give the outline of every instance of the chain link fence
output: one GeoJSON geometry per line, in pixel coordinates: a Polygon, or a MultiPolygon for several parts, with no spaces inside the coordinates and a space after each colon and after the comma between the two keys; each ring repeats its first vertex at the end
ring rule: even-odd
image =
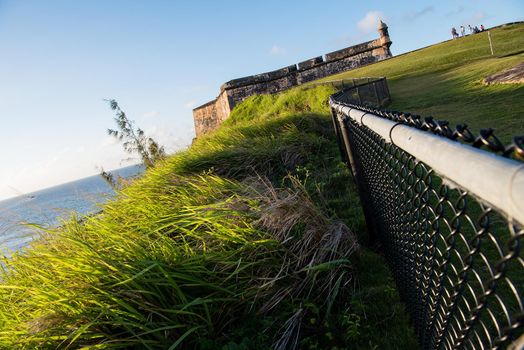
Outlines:
{"type": "Polygon", "coordinates": [[[335,80],[324,82],[311,83],[306,86],[313,87],[320,85],[330,85],[342,91],[338,96],[339,102],[361,104],[378,107],[387,105],[390,101],[390,94],[386,78],[384,77],[366,77],[362,78],[358,78],[335,80]]]}
{"type": "MultiPolygon", "coordinates": [[[[330,100],[334,124],[342,156],[353,174],[359,190],[370,236],[380,243],[423,349],[524,349],[524,261],[522,251],[524,232],[524,164],[518,160],[524,156],[523,138],[515,138],[513,143],[505,148],[490,130],[483,130],[476,138],[465,125],[452,129],[447,122],[400,113],[379,110],[359,104],[366,101],[363,96],[380,107],[379,93],[375,94],[377,83],[367,87],[350,88],[332,96],[330,100]],[[478,149],[484,147],[491,151],[478,149]]],[[[389,93],[384,78],[382,91],[389,93]]]]}

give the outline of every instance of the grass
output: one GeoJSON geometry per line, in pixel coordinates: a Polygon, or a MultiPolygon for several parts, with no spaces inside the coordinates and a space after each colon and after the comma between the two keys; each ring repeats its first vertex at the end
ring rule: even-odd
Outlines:
{"type": "Polygon", "coordinates": [[[523,84],[513,85],[483,85],[482,80],[487,76],[514,66],[524,61],[524,24],[517,24],[494,29],[491,33],[495,54],[491,57],[487,32],[472,35],[435,45],[431,47],[389,59],[383,62],[325,78],[324,81],[371,76],[387,76],[393,103],[387,108],[448,120],[453,124],[466,123],[476,131],[482,128],[494,128],[497,136],[506,143],[511,141],[512,136],[524,134],[524,122],[521,117],[524,106],[524,88],[523,84]]]}
{"type": "Polygon", "coordinates": [[[197,140],[189,150],[172,156],[119,193],[116,199],[106,204],[100,214],[82,219],[73,218],[56,229],[42,232],[42,238],[4,262],[0,277],[0,348],[124,348],[157,349],[194,348],[206,349],[323,348],[332,349],[376,347],[393,349],[399,344],[406,348],[416,347],[412,332],[392,283],[381,257],[360,246],[356,240],[365,240],[365,229],[359,202],[347,170],[340,161],[327,106],[327,97],[334,92],[329,86],[308,90],[292,90],[276,96],[254,96],[239,106],[219,130],[197,140]],[[363,282],[367,277],[374,281],[371,285],[363,282]],[[386,316],[396,322],[381,321],[386,316]]]}

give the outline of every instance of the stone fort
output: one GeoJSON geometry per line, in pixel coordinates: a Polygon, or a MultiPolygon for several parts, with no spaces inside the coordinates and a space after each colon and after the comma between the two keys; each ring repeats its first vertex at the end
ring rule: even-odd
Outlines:
{"type": "Polygon", "coordinates": [[[225,83],[221,86],[219,94],[217,98],[193,109],[193,113],[196,135],[198,137],[217,128],[219,124],[228,117],[235,106],[251,95],[275,93],[309,82],[386,59],[392,56],[389,48],[391,44],[386,24],[380,21],[378,25],[379,38],[374,40],[362,43],[307,60],[278,70],[232,80],[225,83]]]}

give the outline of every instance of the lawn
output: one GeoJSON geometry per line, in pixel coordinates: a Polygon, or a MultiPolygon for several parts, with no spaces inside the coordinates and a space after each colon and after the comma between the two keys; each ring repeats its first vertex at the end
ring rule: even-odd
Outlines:
{"type": "Polygon", "coordinates": [[[491,127],[504,142],[510,142],[513,135],[524,135],[524,120],[522,116],[524,109],[524,85],[483,85],[482,80],[487,76],[515,66],[524,61],[524,24],[516,24],[493,29],[491,33],[494,50],[493,57],[490,51],[487,32],[452,40],[392,58],[380,63],[371,65],[325,78],[324,81],[352,78],[385,76],[388,80],[392,97],[392,103],[388,108],[450,121],[453,124],[466,123],[474,130],[491,127]]]}

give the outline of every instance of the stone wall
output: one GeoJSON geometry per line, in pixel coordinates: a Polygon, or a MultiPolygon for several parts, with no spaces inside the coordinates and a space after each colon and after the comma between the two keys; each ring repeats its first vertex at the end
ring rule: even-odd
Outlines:
{"type": "Polygon", "coordinates": [[[205,104],[193,109],[193,115],[195,130],[197,137],[210,130],[214,129],[219,125],[219,121],[217,117],[216,106],[216,99],[205,104]]]}
{"type": "Polygon", "coordinates": [[[232,104],[227,91],[222,91],[220,95],[214,100],[213,100],[193,109],[193,114],[195,130],[197,137],[205,133],[215,129],[228,117],[231,111],[230,107],[232,104]]]}
{"type": "Polygon", "coordinates": [[[294,86],[298,85],[296,73],[297,69],[296,65],[292,65],[278,70],[233,80],[226,83],[221,86],[221,93],[227,92],[230,103],[230,109],[248,97],[255,94],[276,93],[290,88],[294,86]]]}
{"type": "Polygon", "coordinates": [[[313,59],[302,62],[298,64],[297,83],[301,84],[316,80],[335,74],[356,68],[382,60],[391,56],[391,54],[385,51],[382,47],[379,39],[375,40],[330,53],[325,55],[325,60],[320,56],[313,59]]]}
{"type": "Polygon", "coordinates": [[[220,89],[220,94],[216,99],[194,109],[193,114],[197,137],[217,128],[220,123],[228,117],[232,109],[239,103],[251,95],[258,94],[275,93],[286,90],[292,87],[379,61],[391,57],[390,47],[391,43],[386,25],[380,21],[378,31],[380,35],[379,39],[366,42],[326,54],[324,57],[320,56],[278,70],[232,80],[223,84],[220,89]]]}

